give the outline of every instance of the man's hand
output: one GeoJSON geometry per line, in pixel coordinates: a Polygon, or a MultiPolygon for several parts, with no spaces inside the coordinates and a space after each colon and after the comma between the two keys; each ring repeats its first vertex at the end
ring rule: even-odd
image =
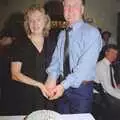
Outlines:
{"type": "Polygon", "coordinates": [[[62,96],[64,92],[64,88],[63,85],[60,84],[58,85],[52,90],[54,94],[54,96],[49,98],[49,100],[53,100],[57,99],[62,96]]]}
{"type": "Polygon", "coordinates": [[[49,77],[48,78],[46,82],[45,81],[45,86],[46,88],[49,92],[49,96],[47,97],[53,97],[55,94],[53,90],[56,86],[56,80],[54,80],[49,77]]]}

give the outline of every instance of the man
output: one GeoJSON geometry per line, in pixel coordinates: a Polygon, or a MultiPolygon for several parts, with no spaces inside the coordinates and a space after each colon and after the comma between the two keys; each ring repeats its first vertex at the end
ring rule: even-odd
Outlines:
{"type": "Polygon", "coordinates": [[[111,64],[117,60],[118,53],[118,49],[117,49],[116,45],[110,44],[106,46],[105,51],[104,58],[100,61],[97,63],[96,74],[96,78],[95,82],[97,83],[101,83],[102,86],[105,92],[111,96],[116,98],[119,99],[120,99],[120,92],[119,85],[118,87],[114,78],[113,72],[114,72],[112,68],[112,77],[111,79],[110,67],[110,63],[111,64]],[[113,79],[114,80],[110,80],[112,79],[113,79]]]}
{"type": "Polygon", "coordinates": [[[65,30],[62,31],[59,36],[57,46],[54,52],[51,63],[47,70],[48,76],[47,82],[45,84],[47,88],[51,93],[51,96],[49,96],[49,99],[52,100],[60,98],[58,102],[58,112],[66,114],[73,113],[86,113],[91,112],[92,95],[93,83],[92,81],[95,79],[95,71],[96,63],[102,45],[101,44],[101,38],[100,34],[97,29],[89,25],[82,20],[82,18],[84,11],[84,1],[82,0],[65,0],[63,1],[64,11],[64,16],[66,20],[68,23],[68,27],[71,27],[71,30],[69,32],[69,50],[68,48],[69,54],[69,65],[66,67],[70,67],[70,73],[66,76],[64,76],[63,70],[64,58],[64,54],[65,34],[65,30]],[[56,82],[60,75],[64,77],[60,83],[61,84],[56,85],[56,82]]]}
{"type": "MultiPolygon", "coordinates": [[[[120,85],[116,84],[116,79],[114,79],[114,76],[116,75],[116,77],[120,74],[115,74],[116,73],[113,68],[116,63],[117,58],[118,54],[118,50],[115,44],[110,44],[106,46],[104,50],[105,51],[104,56],[104,58],[97,63],[96,74],[96,78],[95,83],[97,83],[95,88],[98,92],[95,95],[96,102],[98,102],[97,104],[98,106],[100,101],[100,106],[96,107],[96,111],[95,112],[99,109],[100,113],[97,113],[100,115],[101,113],[103,117],[104,116],[106,120],[110,120],[114,118],[115,120],[119,120],[120,116],[119,112],[120,110],[120,91],[119,87],[120,85]],[[102,110],[100,109],[101,107],[102,109],[102,110]]],[[[119,70],[118,68],[117,70],[119,70]]]]}
{"type": "Polygon", "coordinates": [[[104,31],[102,34],[102,41],[103,39],[102,43],[103,41],[103,46],[107,45],[108,44],[115,44],[116,45],[117,44],[115,40],[113,39],[111,35],[113,35],[108,31],[104,31]]]}

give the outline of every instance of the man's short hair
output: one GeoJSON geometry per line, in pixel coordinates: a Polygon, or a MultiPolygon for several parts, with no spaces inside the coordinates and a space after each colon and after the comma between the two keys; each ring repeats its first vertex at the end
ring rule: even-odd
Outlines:
{"type": "Polygon", "coordinates": [[[109,37],[111,37],[111,32],[107,31],[104,31],[102,34],[102,38],[103,36],[103,35],[108,34],[109,37]]]}
{"type": "Polygon", "coordinates": [[[85,5],[85,0],[82,0],[83,5],[85,5]]]}
{"type": "Polygon", "coordinates": [[[105,52],[110,51],[108,50],[113,49],[119,52],[119,50],[117,46],[118,45],[111,44],[107,44],[109,45],[105,45],[102,49],[99,55],[98,61],[102,60],[105,56],[105,52]]]}
{"type": "Polygon", "coordinates": [[[113,49],[117,51],[118,51],[118,49],[117,45],[111,44],[109,44],[105,46],[105,52],[111,50],[109,49],[113,49]]]}

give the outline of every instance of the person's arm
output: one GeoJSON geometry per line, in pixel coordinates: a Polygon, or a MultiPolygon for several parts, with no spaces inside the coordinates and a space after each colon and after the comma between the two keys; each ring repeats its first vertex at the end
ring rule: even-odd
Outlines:
{"type": "Polygon", "coordinates": [[[1,38],[0,41],[0,46],[4,46],[2,47],[6,46],[11,45],[14,39],[15,38],[5,36],[1,38]]]}
{"type": "Polygon", "coordinates": [[[88,35],[87,37],[88,44],[87,42],[85,46],[87,46],[84,49],[84,53],[80,56],[77,66],[74,68],[72,73],[67,76],[65,80],[61,83],[64,87],[64,89],[69,89],[67,88],[72,87],[76,88],[79,87],[83,80],[94,80],[95,78],[95,72],[92,71],[95,71],[97,59],[98,59],[99,53],[101,49],[102,44],[101,43],[101,37],[100,33],[96,30],[93,31],[89,31],[91,32],[88,38],[88,35]]]}
{"type": "Polygon", "coordinates": [[[48,77],[45,84],[46,84],[47,88],[51,88],[52,87],[53,89],[53,85],[55,88],[56,82],[56,81],[58,78],[60,74],[60,54],[61,42],[62,38],[61,33],[58,38],[58,40],[57,45],[53,54],[51,62],[49,66],[46,71],[48,75],[48,77]]]}
{"type": "Polygon", "coordinates": [[[45,88],[43,84],[27,76],[22,73],[21,74],[22,62],[11,62],[11,70],[12,80],[16,80],[16,81],[20,82],[33,86],[40,88],[44,96],[49,95],[49,94],[45,88]]]}

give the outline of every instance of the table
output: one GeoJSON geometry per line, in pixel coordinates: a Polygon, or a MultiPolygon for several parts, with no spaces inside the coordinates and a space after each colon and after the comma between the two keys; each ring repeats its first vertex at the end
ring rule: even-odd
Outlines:
{"type": "Polygon", "coordinates": [[[71,114],[61,115],[61,119],[64,120],[96,120],[94,118],[91,114],[87,113],[88,114],[83,113],[85,114],[71,114]]]}
{"type": "MultiPolygon", "coordinates": [[[[87,113],[88,114],[71,114],[61,115],[60,119],[61,117],[61,120],[95,120],[91,114],[87,113]]],[[[0,116],[0,120],[24,120],[24,117],[26,116],[0,116]]]]}
{"type": "Polygon", "coordinates": [[[24,120],[24,117],[26,116],[0,116],[0,120],[24,120]]]}

